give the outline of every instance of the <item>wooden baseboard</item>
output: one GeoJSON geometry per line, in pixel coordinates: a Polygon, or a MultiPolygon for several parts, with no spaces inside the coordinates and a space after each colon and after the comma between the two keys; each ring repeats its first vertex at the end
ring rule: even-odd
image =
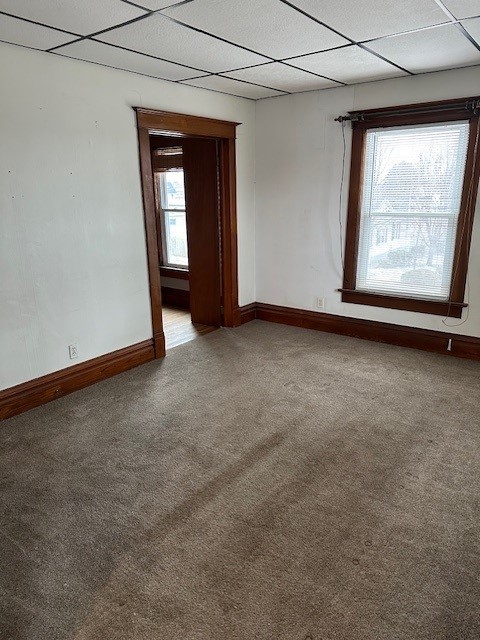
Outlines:
{"type": "Polygon", "coordinates": [[[190,293],[188,290],[176,289],[169,287],[165,287],[161,286],[162,303],[166,305],[170,305],[175,307],[190,310],[190,293]]]}
{"type": "Polygon", "coordinates": [[[448,355],[476,360],[480,360],[480,338],[450,333],[416,328],[374,321],[353,318],[262,303],[256,303],[253,310],[250,304],[242,314],[242,324],[256,318],[266,321],[279,323],[380,342],[448,355]]]}
{"type": "Polygon", "coordinates": [[[153,339],[142,342],[41,377],[15,386],[0,392],[0,419],[8,418],[92,384],[105,379],[152,360],[155,356],[154,352],[153,339]]]}
{"type": "MultiPolygon", "coordinates": [[[[390,324],[374,321],[364,320],[262,303],[252,303],[238,309],[241,325],[256,319],[354,337],[474,360],[480,360],[480,338],[390,324]]],[[[145,341],[21,384],[0,392],[0,419],[8,418],[92,384],[147,362],[156,358],[153,339],[145,341]]],[[[158,357],[164,354],[163,335],[158,338],[158,357]]]]}
{"type": "Polygon", "coordinates": [[[256,311],[257,303],[253,303],[246,305],[239,308],[240,316],[240,324],[244,324],[253,320],[256,318],[256,311]]]}

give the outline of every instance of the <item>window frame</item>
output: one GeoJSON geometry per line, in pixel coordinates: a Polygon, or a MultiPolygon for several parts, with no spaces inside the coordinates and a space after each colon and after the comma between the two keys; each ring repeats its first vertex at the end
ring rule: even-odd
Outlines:
{"type": "MultiPolygon", "coordinates": [[[[181,208],[170,209],[162,207],[165,199],[165,175],[171,170],[183,171],[183,167],[171,167],[167,169],[163,168],[159,170],[154,171],[155,195],[158,220],[161,231],[160,235],[161,239],[160,264],[162,272],[163,269],[165,275],[172,277],[180,277],[180,279],[188,279],[189,268],[189,264],[185,265],[168,262],[167,231],[165,218],[167,213],[171,212],[184,213],[186,217],[186,208],[181,208]],[[183,274],[187,274],[187,278],[183,278],[183,274]]],[[[187,261],[188,259],[188,247],[187,249],[187,261]]]]}
{"type": "Polygon", "coordinates": [[[166,216],[171,213],[183,213],[186,221],[186,205],[182,208],[168,208],[163,206],[163,203],[167,201],[166,188],[166,177],[170,170],[181,171],[183,175],[183,168],[177,168],[159,172],[158,182],[159,201],[161,216],[162,259],[162,262],[165,267],[177,270],[183,270],[188,271],[189,267],[188,260],[188,248],[187,251],[187,265],[171,262],[168,259],[168,246],[169,232],[167,231],[166,216]]]}
{"type": "Polygon", "coordinates": [[[464,301],[469,255],[480,172],[480,139],[479,108],[466,109],[466,104],[480,105],[479,98],[466,98],[458,100],[444,101],[371,110],[352,115],[352,148],[345,248],[344,273],[343,286],[340,290],[342,302],[380,307],[459,318],[464,308],[468,306],[464,301]],[[448,123],[452,121],[469,121],[469,136],[460,208],[457,225],[450,292],[448,301],[438,301],[421,298],[362,291],[356,290],[356,278],[360,233],[360,223],[366,135],[369,129],[415,125],[448,123]]]}

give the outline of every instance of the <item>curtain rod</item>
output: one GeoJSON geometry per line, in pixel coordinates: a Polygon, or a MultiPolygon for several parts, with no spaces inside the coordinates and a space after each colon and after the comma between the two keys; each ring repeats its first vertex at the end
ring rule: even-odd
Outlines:
{"type": "MultiPolygon", "coordinates": [[[[376,117],[384,116],[385,117],[391,117],[399,115],[410,115],[440,112],[462,108],[461,102],[456,101],[449,103],[444,103],[440,105],[409,107],[392,109],[367,111],[366,112],[358,111],[349,112],[347,116],[339,116],[333,120],[342,123],[348,121],[354,122],[357,121],[363,121],[369,118],[369,116],[376,117]]],[[[480,99],[465,100],[464,107],[465,111],[470,111],[476,116],[480,111],[480,99]]]]}

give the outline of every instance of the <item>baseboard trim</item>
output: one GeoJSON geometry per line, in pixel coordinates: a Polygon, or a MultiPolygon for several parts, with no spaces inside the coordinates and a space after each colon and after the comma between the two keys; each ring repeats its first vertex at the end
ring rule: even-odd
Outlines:
{"type": "Polygon", "coordinates": [[[242,314],[242,324],[256,318],[266,321],[279,323],[374,341],[469,359],[480,360],[480,338],[451,333],[410,327],[368,320],[357,319],[336,315],[262,303],[256,303],[253,310],[252,305],[248,305],[249,309],[242,314]],[[451,350],[447,350],[450,343],[451,350]]]}
{"type": "Polygon", "coordinates": [[[162,303],[176,307],[188,310],[190,309],[190,293],[188,290],[178,289],[167,287],[161,286],[162,303]]]}
{"type": "Polygon", "coordinates": [[[8,418],[100,381],[118,374],[154,359],[155,355],[154,351],[153,340],[150,339],[67,368],[15,386],[0,392],[0,419],[8,418]]]}
{"type": "Polygon", "coordinates": [[[240,324],[244,324],[253,320],[256,318],[256,313],[257,303],[253,303],[246,305],[239,308],[240,316],[240,324]]]}
{"type": "MultiPolygon", "coordinates": [[[[353,337],[474,360],[480,360],[480,338],[468,336],[359,319],[262,303],[252,303],[237,309],[240,323],[244,324],[256,319],[353,337]]],[[[8,418],[145,363],[155,358],[155,352],[153,338],[145,341],[18,385],[0,392],[0,420],[8,418]]],[[[158,350],[162,345],[159,336],[156,341],[158,350]]]]}

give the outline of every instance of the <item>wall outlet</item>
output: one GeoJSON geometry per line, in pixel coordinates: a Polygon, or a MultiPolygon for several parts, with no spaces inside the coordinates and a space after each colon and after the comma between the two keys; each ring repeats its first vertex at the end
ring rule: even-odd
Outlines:
{"type": "Polygon", "coordinates": [[[70,359],[74,359],[78,358],[78,349],[77,345],[69,345],[68,349],[69,351],[69,355],[70,359]]]}
{"type": "Polygon", "coordinates": [[[316,308],[320,309],[324,309],[325,303],[324,298],[322,297],[317,297],[315,300],[315,304],[316,308]]]}

